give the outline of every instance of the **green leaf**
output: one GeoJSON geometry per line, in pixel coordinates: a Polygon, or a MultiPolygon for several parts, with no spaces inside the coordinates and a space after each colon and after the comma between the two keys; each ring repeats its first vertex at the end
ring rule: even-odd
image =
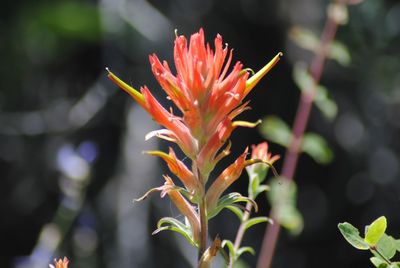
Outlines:
{"type": "Polygon", "coordinates": [[[220,198],[216,206],[213,210],[209,211],[207,216],[209,220],[210,219],[216,216],[222,209],[227,208],[227,207],[239,202],[244,202],[248,203],[249,201],[254,207],[256,211],[258,208],[256,202],[248,197],[242,196],[240,193],[234,192],[226,195],[220,198]]]}
{"type": "MultiPolygon", "coordinates": [[[[326,87],[317,84],[317,90],[316,94],[314,98],[314,102],[316,106],[323,114],[328,120],[332,120],[336,117],[338,108],[335,102],[331,98],[326,87]]],[[[293,72],[293,78],[296,84],[301,91],[304,92],[311,90],[314,85],[314,81],[307,69],[307,65],[301,62],[294,65],[293,72]]]]}
{"type": "Polygon", "coordinates": [[[400,239],[398,239],[396,240],[395,241],[396,250],[400,252],[400,239]]]}
{"type": "Polygon", "coordinates": [[[239,258],[242,254],[247,252],[248,253],[253,254],[251,255],[255,255],[255,251],[252,247],[248,247],[249,246],[245,247],[241,247],[240,250],[239,248],[236,254],[236,257],[239,258]]]}
{"type": "Polygon", "coordinates": [[[294,65],[292,77],[293,77],[295,83],[300,90],[305,92],[310,90],[313,86],[314,85],[314,81],[307,69],[307,65],[303,62],[299,62],[294,65]]]}
{"type": "Polygon", "coordinates": [[[256,190],[255,192],[255,196],[254,198],[258,196],[260,193],[269,191],[270,189],[271,188],[267,185],[259,185],[256,190]]]}
{"type": "Polygon", "coordinates": [[[291,131],[289,127],[283,120],[278,117],[274,116],[269,116],[264,118],[262,124],[260,124],[260,131],[263,136],[267,139],[273,142],[283,146],[286,147],[288,146],[291,140],[292,136],[291,131]]]}
{"type": "Polygon", "coordinates": [[[295,235],[299,234],[303,228],[303,219],[301,213],[298,211],[296,199],[297,199],[297,188],[295,183],[282,178],[277,178],[272,180],[271,181],[270,186],[271,190],[267,194],[268,199],[271,204],[274,208],[276,212],[276,221],[282,226],[288,230],[295,235]]]}
{"type": "Polygon", "coordinates": [[[255,225],[261,223],[267,222],[271,222],[271,220],[267,217],[256,217],[252,218],[246,221],[244,226],[244,230],[246,230],[255,225]]]}
{"type": "Polygon", "coordinates": [[[384,234],[383,234],[376,246],[377,250],[384,256],[388,259],[389,259],[393,258],[396,253],[396,246],[395,239],[391,236],[384,234]]]}
{"type": "Polygon", "coordinates": [[[196,247],[196,244],[192,236],[192,232],[189,226],[187,226],[178,220],[174,218],[169,217],[165,217],[161,219],[160,219],[157,224],[157,228],[152,234],[154,235],[162,231],[163,231],[167,230],[176,232],[184,236],[189,242],[191,244],[196,247]]]}
{"type": "Polygon", "coordinates": [[[230,240],[223,240],[221,244],[221,247],[224,248],[226,246],[228,249],[230,257],[231,256],[233,256],[233,258],[235,258],[235,254],[234,245],[230,240]]]}
{"type": "Polygon", "coordinates": [[[375,267],[379,267],[379,268],[383,267],[387,267],[388,264],[381,258],[377,257],[371,257],[370,260],[374,265],[375,267]]]}
{"type": "Polygon", "coordinates": [[[302,151],[309,155],[310,156],[317,162],[321,164],[327,164],[331,162],[333,158],[333,153],[329,147],[327,143],[323,137],[317,134],[313,133],[306,133],[303,137],[302,147],[302,151]]]}
{"type": "Polygon", "coordinates": [[[368,250],[369,246],[363,239],[359,234],[359,230],[349,223],[345,222],[343,223],[339,223],[338,227],[341,233],[348,242],[354,247],[361,250],[368,250]]]}
{"type": "Polygon", "coordinates": [[[336,103],[331,97],[327,88],[321,85],[317,85],[317,92],[315,97],[314,102],[317,108],[321,111],[325,118],[331,121],[332,120],[336,117],[338,110],[337,104],[336,103]]]}
{"type": "Polygon", "coordinates": [[[242,221],[244,213],[243,213],[242,209],[234,205],[232,205],[224,207],[230,210],[238,217],[240,221],[242,221]]]}
{"type": "Polygon", "coordinates": [[[289,34],[290,39],[295,42],[298,46],[302,48],[310,51],[315,52],[317,51],[320,45],[320,41],[318,37],[311,31],[307,29],[301,27],[295,26],[290,29],[289,34]]]}
{"type": "Polygon", "coordinates": [[[386,230],[387,225],[387,221],[385,217],[381,216],[372,223],[368,228],[364,241],[367,243],[371,246],[375,246],[379,241],[385,232],[386,230]]]}
{"type": "Polygon", "coordinates": [[[333,41],[331,45],[327,57],[328,55],[328,58],[335,60],[340,64],[343,66],[348,66],[351,62],[351,57],[349,51],[346,46],[342,43],[336,40],[334,41],[333,41]]]}

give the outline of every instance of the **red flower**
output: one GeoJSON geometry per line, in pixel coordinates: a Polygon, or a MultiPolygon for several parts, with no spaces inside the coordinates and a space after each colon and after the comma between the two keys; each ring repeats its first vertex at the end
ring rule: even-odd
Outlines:
{"type": "Polygon", "coordinates": [[[68,268],[69,259],[68,261],[67,257],[64,257],[64,259],[58,259],[60,260],[54,259],[54,265],[50,264],[49,267],[52,268],[68,268]]]}
{"type": "MultiPolygon", "coordinates": [[[[281,53],[275,56],[265,67],[249,78],[249,74],[240,62],[236,62],[229,72],[232,59],[232,50],[228,50],[227,46],[223,47],[222,37],[218,34],[214,41],[214,50],[205,42],[204,33],[202,29],[191,36],[189,44],[184,36],[176,36],[174,50],[174,59],[176,74],[172,72],[167,62],[161,60],[154,54],[149,56],[153,74],[168,97],[178,109],[178,113],[173,113],[172,108],[166,109],[157,101],[146,86],[142,87],[138,91],[126,84],[107,69],[109,78],[134,98],[164,129],[153,131],[146,135],[146,139],[156,136],[176,143],[191,160],[191,170],[176,157],[174,152],[171,148],[168,154],[157,151],[150,151],[149,154],[161,157],[167,164],[172,173],[180,179],[187,190],[175,186],[170,177],[164,176],[166,182],[163,186],[151,189],[142,199],[154,191],[161,191],[163,196],[167,194],[180,211],[188,220],[191,226],[194,240],[199,243],[200,224],[199,215],[181,193],[183,189],[186,196],[188,191],[190,201],[202,205],[206,204],[208,210],[213,209],[224,191],[234,182],[238,179],[244,167],[252,163],[246,161],[247,149],[236,161],[223,171],[205,192],[205,186],[209,175],[219,160],[229,154],[230,144],[220,153],[221,149],[229,139],[234,129],[239,126],[254,127],[258,123],[251,123],[243,121],[234,121],[237,116],[249,108],[248,102],[242,103],[251,90],[258,82],[279,60],[281,53]]],[[[268,153],[263,159],[274,160],[268,153]]]]}

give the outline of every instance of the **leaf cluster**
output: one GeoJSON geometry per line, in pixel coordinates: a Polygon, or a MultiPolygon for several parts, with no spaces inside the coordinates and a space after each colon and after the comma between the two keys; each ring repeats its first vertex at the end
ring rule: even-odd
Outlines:
{"type": "Polygon", "coordinates": [[[365,231],[364,238],[360,236],[359,230],[348,222],[339,223],[338,227],[341,233],[348,242],[354,247],[361,250],[368,250],[374,255],[370,259],[374,266],[380,268],[400,268],[400,262],[392,261],[392,259],[396,254],[396,252],[400,252],[400,240],[386,234],[387,222],[386,217],[381,216],[369,225],[365,227],[365,231]]]}

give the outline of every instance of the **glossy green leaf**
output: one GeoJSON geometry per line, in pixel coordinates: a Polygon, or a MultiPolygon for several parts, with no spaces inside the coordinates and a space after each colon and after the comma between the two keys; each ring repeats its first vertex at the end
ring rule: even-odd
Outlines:
{"type": "Polygon", "coordinates": [[[179,233],[185,237],[193,246],[197,246],[192,236],[192,232],[189,226],[187,226],[178,220],[174,218],[170,217],[164,217],[159,220],[157,224],[157,228],[152,234],[154,235],[162,231],[169,230],[169,231],[173,231],[179,233]]]}
{"type": "Polygon", "coordinates": [[[244,253],[249,253],[253,255],[255,255],[255,250],[251,247],[245,246],[247,247],[242,247],[239,249],[238,250],[236,254],[237,259],[238,258],[244,253]]]}
{"type": "Polygon", "coordinates": [[[302,147],[302,151],[309,155],[310,156],[317,162],[321,164],[327,164],[331,162],[333,158],[333,153],[329,147],[327,143],[323,137],[317,134],[313,133],[306,133],[303,137],[302,147]]]}
{"type": "Polygon", "coordinates": [[[375,246],[379,241],[385,232],[386,230],[387,225],[387,221],[385,217],[381,216],[372,223],[368,228],[365,237],[364,241],[370,245],[371,246],[375,246]]]}
{"type": "Polygon", "coordinates": [[[396,250],[400,252],[400,239],[396,239],[398,240],[395,240],[396,250]]]}
{"type": "Polygon", "coordinates": [[[262,123],[261,123],[259,128],[261,133],[266,139],[283,146],[286,147],[288,146],[291,140],[292,136],[291,131],[289,127],[283,120],[278,117],[274,116],[269,116],[264,118],[262,123]]]}
{"type": "Polygon", "coordinates": [[[376,246],[377,250],[384,256],[388,259],[389,259],[393,258],[396,253],[396,246],[395,239],[391,236],[384,234],[383,234],[378,243],[376,246]]]}
{"type": "Polygon", "coordinates": [[[244,229],[246,230],[255,225],[261,223],[267,222],[271,222],[271,221],[268,217],[264,217],[264,216],[262,217],[257,217],[251,218],[245,222],[244,229]]]}
{"type": "Polygon", "coordinates": [[[242,196],[240,193],[234,192],[226,195],[220,198],[216,206],[213,210],[209,211],[208,212],[208,219],[210,219],[214,217],[221,211],[225,208],[239,202],[251,203],[255,209],[256,211],[258,208],[256,202],[248,197],[242,196]]]}
{"type": "Polygon", "coordinates": [[[388,264],[381,258],[377,257],[371,257],[370,260],[372,262],[374,266],[379,268],[383,267],[387,267],[388,264]]]}
{"type": "Polygon", "coordinates": [[[234,244],[229,240],[223,240],[221,244],[221,246],[223,249],[226,245],[227,249],[228,247],[229,255],[234,257],[235,259],[235,255],[234,244]]]}
{"type": "Polygon", "coordinates": [[[268,199],[271,204],[275,209],[276,213],[276,221],[282,226],[288,230],[294,235],[298,234],[302,231],[303,227],[303,218],[299,210],[298,212],[296,198],[297,200],[297,188],[295,182],[277,178],[271,181],[270,186],[270,190],[267,194],[268,199]]]}
{"type": "Polygon", "coordinates": [[[343,223],[339,223],[338,227],[341,233],[348,242],[354,247],[361,250],[368,250],[369,246],[359,234],[359,230],[349,223],[345,222],[343,223]]]}
{"type": "Polygon", "coordinates": [[[240,221],[242,221],[244,213],[243,214],[242,208],[240,208],[234,205],[230,205],[225,207],[226,208],[230,210],[238,217],[240,221]]]}

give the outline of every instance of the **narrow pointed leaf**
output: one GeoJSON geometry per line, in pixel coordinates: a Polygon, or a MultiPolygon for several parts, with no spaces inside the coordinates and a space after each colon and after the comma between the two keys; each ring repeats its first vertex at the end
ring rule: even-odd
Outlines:
{"type": "Polygon", "coordinates": [[[239,249],[238,250],[236,256],[238,258],[244,253],[249,253],[253,255],[255,255],[255,251],[252,247],[248,247],[248,246],[246,247],[242,247],[239,249]]]}
{"type": "Polygon", "coordinates": [[[369,246],[363,239],[359,234],[359,230],[349,223],[345,222],[343,223],[339,223],[338,227],[341,233],[346,240],[354,247],[361,250],[368,250],[369,246]]]}
{"type": "Polygon", "coordinates": [[[234,205],[229,205],[231,206],[226,206],[226,208],[230,210],[238,217],[240,221],[242,221],[244,213],[243,213],[242,209],[234,205]]]}
{"type": "Polygon", "coordinates": [[[256,217],[252,218],[246,221],[244,226],[246,227],[244,229],[246,230],[255,225],[260,223],[271,222],[271,221],[272,220],[267,217],[256,217]]]}
{"type": "Polygon", "coordinates": [[[387,225],[387,221],[385,217],[381,216],[372,223],[368,228],[364,241],[367,243],[371,246],[375,246],[379,241],[385,232],[386,230],[387,225]]]}
{"type": "Polygon", "coordinates": [[[191,244],[195,246],[196,244],[192,237],[192,231],[191,231],[189,226],[187,226],[178,220],[174,218],[170,217],[165,217],[161,219],[160,219],[157,224],[157,228],[152,234],[154,235],[162,231],[169,230],[169,231],[173,231],[179,233],[185,237],[191,244]]]}
{"type": "Polygon", "coordinates": [[[256,211],[257,211],[258,207],[255,201],[247,197],[243,196],[239,193],[234,192],[228,194],[224,196],[219,199],[217,204],[213,210],[207,212],[208,219],[210,219],[214,217],[225,208],[239,202],[243,202],[248,203],[248,202],[252,203],[252,204],[256,211]]]}
{"type": "Polygon", "coordinates": [[[228,249],[230,257],[231,256],[235,257],[235,255],[234,244],[229,240],[223,240],[221,246],[223,248],[225,248],[225,245],[228,249]]]}

